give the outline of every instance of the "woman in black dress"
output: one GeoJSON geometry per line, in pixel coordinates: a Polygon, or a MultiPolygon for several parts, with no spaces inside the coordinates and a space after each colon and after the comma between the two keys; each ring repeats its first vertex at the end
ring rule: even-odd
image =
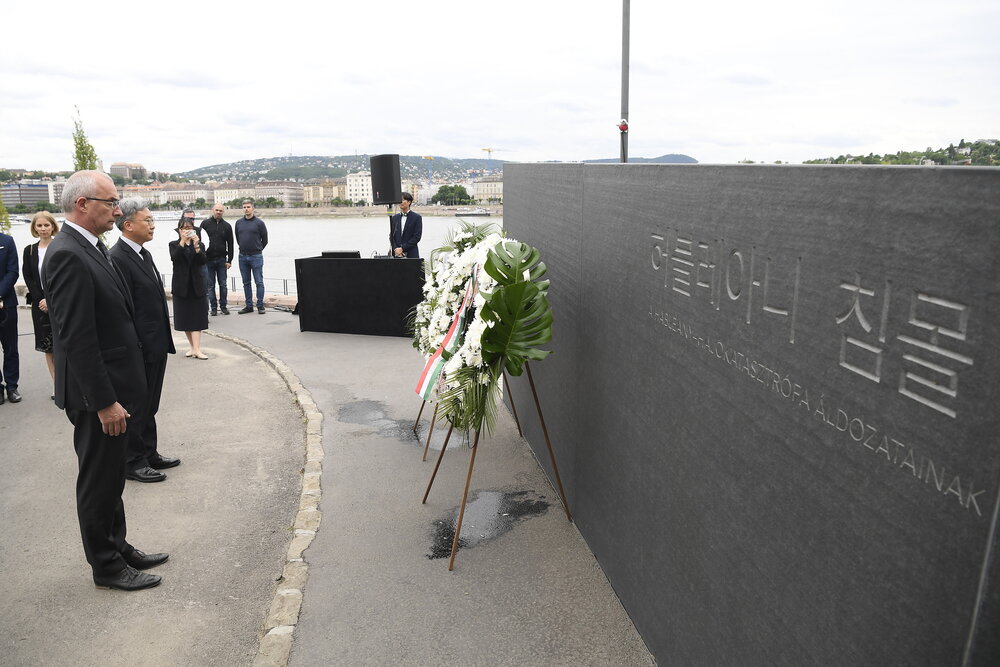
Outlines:
{"type": "Polygon", "coordinates": [[[59,230],[59,224],[49,211],[40,211],[33,216],[30,226],[30,234],[40,240],[36,243],[25,247],[23,252],[22,273],[30,298],[32,319],[35,339],[35,349],[44,353],[50,374],[54,380],[53,338],[46,297],[41,284],[40,269],[46,250],[53,237],[59,230]]]}
{"type": "Polygon", "coordinates": [[[206,260],[198,235],[194,228],[194,217],[181,217],[177,230],[180,239],[169,242],[169,251],[173,266],[172,291],[174,326],[175,330],[184,332],[189,341],[190,349],[185,356],[204,360],[209,358],[200,349],[201,331],[208,329],[208,308],[207,293],[204,278],[204,267],[206,260]]]}

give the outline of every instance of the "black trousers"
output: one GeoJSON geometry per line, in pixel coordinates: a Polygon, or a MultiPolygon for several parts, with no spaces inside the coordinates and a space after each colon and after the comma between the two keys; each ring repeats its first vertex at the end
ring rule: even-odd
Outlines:
{"type": "Polygon", "coordinates": [[[5,302],[6,317],[4,324],[0,325],[0,349],[2,349],[3,362],[0,374],[0,390],[5,385],[7,389],[17,389],[19,381],[18,327],[17,316],[17,306],[12,298],[5,302]]]}
{"type": "Polygon", "coordinates": [[[148,388],[147,399],[139,415],[129,422],[126,434],[128,439],[125,464],[127,470],[134,470],[148,466],[150,461],[158,458],[157,445],[157,427],[155,417],[159,405],[167,362],[167,355],[166,354],[154,361],[146,359],[144,363],[148,388]]]}
{"type": "Polygon", "coordinates": [[[95,576],[115,575],[127,566],[121,554],[133,552],[133,547],[126,542],[126,524],[122,493],[125,483],[125,450],[128,436],[109,436],[103,433],[97,413],[80,410],[65,410],[74,428],[74,445],[78,458],[79,469],[76,488],[78,517],[85,554],[95,576]]]}

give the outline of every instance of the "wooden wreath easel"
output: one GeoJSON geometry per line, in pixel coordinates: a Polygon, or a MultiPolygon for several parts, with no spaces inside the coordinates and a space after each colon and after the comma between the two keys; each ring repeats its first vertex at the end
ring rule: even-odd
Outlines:
{"type": "MultiPolygon", "coordinates": [[[[525,366],[534,401],[544,436],[551,463],[555,476],[558,489],[567,519],[572,523],[572,518],[547,429],[529,364],[525,361],[525,366]]],[[[449,563],[448,570],[452,572],[457,551],[476,456],[481,433],[481,429],[476,429],[459,513],[456,525],[449,563]]],[[[442,460],[454,427],[453,423],[449,429],[423,498],[422,503],[426,502],[442,460]]],[[[521,434],[520,424],[518,423],[519,434],[521,434]]],[[[508,397],[511,396],[508,384],[508,397]]],[[[506,386],[507,382],[505,374],[504,379],[506,386]]],[[[513,410],[513,399],[511,405],[513,410]]]]}
{"type": "MultiPolygon", "coordinates": [[[[520,437],[523,437],[522,427],[521,427],[509,385],[506,372],[503,372],[503,379],[504,383],[510,403],[512,412],[518,431],[520,437]]],[[[438,412],[438,406],[436,403],[422,456],[422,462],[426,460],[438,412]]],[[[424,399],[418,412],[417,418],[412,429],[417,435],[420,418],[428,400],[424,399]]],[[[442,448],[446,448],[451,432],[450,428],[442,448]]]]}

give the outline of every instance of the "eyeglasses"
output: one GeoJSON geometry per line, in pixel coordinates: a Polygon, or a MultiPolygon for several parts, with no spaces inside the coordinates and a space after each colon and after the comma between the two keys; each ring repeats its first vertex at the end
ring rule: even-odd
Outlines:
{"type": "Polygon", "coordinates": [[[195,218],[193,217],[183,217],[182,221],[183,220],[185,222],[189,222],[193,223],[195,220],[195,218]]]}
{"type": "Polygon", "coordinates": [[[116,199],[106,199],[91,197],[84,197],[84,199],[92,201],[100,201],[108,204],[114,209],[120,207],[120,200],[116,199]]]}

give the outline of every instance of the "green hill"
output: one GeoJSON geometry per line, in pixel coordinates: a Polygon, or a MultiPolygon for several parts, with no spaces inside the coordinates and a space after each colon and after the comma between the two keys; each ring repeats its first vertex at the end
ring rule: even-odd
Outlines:
{"type": "Polygon", "coordinates": [[[963,139],[957,145],[951,144],[946,148],[934,149],[930,147],[922,151],[900,151],[895,154],[880,155],[872,153],[868,155],[844,155],[805,161],[804,164],[866,164],[889,165],[915,165],[926,164],[930,161],[939,165],[969,164],[975,166],[1000,166],[1000,141],[993,139],[983,139],[968,143],[963,139]]]}
{"type": "MultiPolygon", "coordinates": [[[[304,180],[316,178],[337,178],[353,172],[369,169],[369,155],[352,155],[348,156],[283,156],[207,166],[177,174],[179,178],[228,180],[304,180]]],[[[480,158],[464,159],[454,159],[437,156],[430,160],[420,156],[400,156],[400,171],[403,179],[425,179],[430,166],[435,176],[455,180],[467,177],[472,172],[502,170],[503,161],[480,158]]]]}

